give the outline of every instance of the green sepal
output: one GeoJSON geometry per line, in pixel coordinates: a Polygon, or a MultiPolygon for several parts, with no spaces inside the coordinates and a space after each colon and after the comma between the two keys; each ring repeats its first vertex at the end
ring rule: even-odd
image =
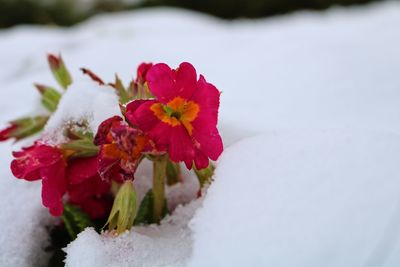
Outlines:
{"type": "Polygon", "coordinates": [[[41,131],[44,127],[48,120],[48,116],[36,116],[34,117],[27,117],[15,120],[10,122],[11,125],[16,125],[15,129],[10,133],[10,137],[14,137],[17,141],[35,134],[41,131]]]}
{"type": "Polygon", "coordinates": [[[210,162],[208,167],[199,170],[194,167],[193,169],[198,179],[200,185],[200,189],[202,189],[206,184],[210,184],[212,180],[212,177],[214,173],[215,168],[212,164],[211,162],[210,162]]]}
{"type": "Polygon", "coordinates": [[[79,208],[76,206],[69,204],[65,203],[67,204],[64,204],[64,210],[62,215],[62,219],[65,225],[66,229],[72,240],[74,240],[80,232],[82,232],[85,228],[90,227],[94,227],[94,223],[93,223],[88,215],[79,208]]]}
{"type": "Polygon", "coordinates": [[[78,158],[87,157],[91,157],[96,156],[99,152],[99,147],[93,144],[93,141],[90,139],[81,139],[79,140],[73,140],[67,143],[61,145],[61,149],[70,151],[72,157],[80,157],[78,158]]]}
{"type": "Polygon", "coordinates": [[[57,108],[59,102],[61,98],[61,94],[55,89],[51,87],[37,84],[35,84],[35,86],[38,90],[42,96],[41,103],[42,101],[43,106],[51,112],[54,112],[57,108]]]}
{"type": "Polygon", "coordinates": [[[67,127],[65,132],[65,136],[73,140],[82,139],[86,139],[93,140],[94,136],[93,132],[89,130],[88,131],[89,125],[89,124],[86,120],[81,122],[76,122],[72,125],[69,126],[71,127],[67,127]]]}
{"type": "Polygon", "coordinates": [[[104,227],[108,226],[109,231],[115,230],[117,234],[121,234],[127,230],[130,230],[134,222],[136,215],[136,193],[133,184],[132,180],[128,180],[123,183],[118,192],[114,200],[113,206],[106,224],[104,227]]]}
{"type": "Polygon", "coordinates": [[[119,96],[119,100],[121,104],[125,104],[131,100],[131,99],[129,96],[127,91],[122,83],[122,82],[118,76],[119,75],[115,75],[115,82],[114,86],[117,91],[117,92],[119,96]]]}
{"type": "Polygon", "coordinates": [[[65,89],[72,83],[72,78],[68,70],[65,65],[61,55],[57,56],[50,54],[49,54],[47,58],[48,58],[48,62],[51,70],[55,79],[58,83],[59,85],[65,89]]]}

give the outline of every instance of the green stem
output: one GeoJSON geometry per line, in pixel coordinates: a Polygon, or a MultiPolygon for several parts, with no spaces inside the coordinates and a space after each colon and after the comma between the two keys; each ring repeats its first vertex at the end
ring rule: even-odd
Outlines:
{"type": "Polygon", "coordinates": [[[159,223],[162,219],[165,202],[165,193],[166,173],[167,161],[165,157],[161,156],[153,161],[153,218],[153,222],[159,223]]]}

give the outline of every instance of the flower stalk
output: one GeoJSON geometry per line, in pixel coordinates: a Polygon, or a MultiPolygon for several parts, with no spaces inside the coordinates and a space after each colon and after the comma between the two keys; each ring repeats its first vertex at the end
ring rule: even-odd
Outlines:
{"type": "Polygon", "coordinates": [[[153,193],[153,220],[155,223],[159,223],[163,217],[163,213],[165,204],[165,188],[167,173],[167,156],[161,156],[153,159],[153,189],[152,187],[153,193]]]}

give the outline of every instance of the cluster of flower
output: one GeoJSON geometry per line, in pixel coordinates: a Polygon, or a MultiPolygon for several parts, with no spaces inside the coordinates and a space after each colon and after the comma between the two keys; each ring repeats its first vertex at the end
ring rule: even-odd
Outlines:
{"type": "MultiPolygon", "coordinates": [[[[138,67],[136,79],[125,88],[117,75],[115,83],[109,83],[119,97],[122,116],[114,116],[102,122],[96,134],[88,131],[85,122],[71,122],[65,131],[66,142],[56,146],[48,144],[41,138],[32,145],[12,154],[15,158],[11,164],[11,170],[15,177],[29,181],[42,180],[42,201],[53,216],[61,216],[67,225],[66,210],[78,209],[94,219],[109,215],[107,223],[110,230],[119,233],[131,228],[138,213],[148,217],[141,222],[158,223],[166,213],[165,186],[169,178],[174,179],[180,175],[180,162],[184,163],[188,169],[193,169],[200,181],[201,185],[211,177],[213,170],[210,160],[217,160],[224,148],[217,127],[220,92],[201,75],[198,80],[195,68],[190,63],[183,63],[176,69],[172,69],[166,64],[151,64],[143,63],[138,67]],[[150,203],[141,211],[136,209],[136,193],[132,182],[139,164],[145,158],[153,162],[153,187],[149,193],[150,203]]],[[[43,129],[50,115],[16,119],[5,129],[0,132],[0,142],[12,138],[19,140],[37,133],[43,129]]],[[[48,55],[48,61],[56,81],[66,90],[73,80],[60,56],[48,55]]],[[[42,103],[50,113],[55,111],[62,96],[60,91],[48,86],[35,84],[42,97],[42,103]]],[[[100,86],[106,86],[102,79],[88,69],[81,70],[100,86]]]]}

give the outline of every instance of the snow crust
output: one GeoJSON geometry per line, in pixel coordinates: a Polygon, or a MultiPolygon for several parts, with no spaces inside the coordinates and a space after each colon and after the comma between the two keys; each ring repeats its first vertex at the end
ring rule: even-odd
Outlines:
{"type": "MultiPolygon", "coordinates": [[[[39,98],[32,86],[33,81],[55,86],[44,57],[47,52],[61,53],[77,84],[68,90],[60,104],[61,108],[46,127],[47,133],[56,131],[69,118],[91,117],[91,126],[94,130],[102,119],[119,111],[111,92],[80,80],[80,66],[91,69],[106,81],[113,81],[115,71],[126,83],[135,76],[136,67],[141,61],[165,62],[176,67],[181,61],[189,61],[223,92],[221,98],[220,127],[226,150],[218,164],[216,179],[204,199],[179,208],[159,227],[138,228],[116,239],[98,235],[91,228],[85,231],[67,247],[67,266],[304,266],[398,266],[400,262],[398,189],[399,185],[400,79],[396,70],[400,69],[400,3],[386,2],[358,8],[332,9],[327,12],[304,12],[270,19],[225,21],[186,11],[171,9],[155,9],[101,16],[69,29],[23,26],[0,32],[0,100],[0,125],[17,116],[45,112],[39,108],[39,98]],[[188,224],[198,205],[202,205],[189,228],[188,224]]],[[[0,144],[0,203],[3,234],[0,238],[0,266],[24,266],[41,265],[49,255],[43,250],[49,243],[44,227],[52,220],[40,203],[40,183],[29,183],[13,178],[9,170],[10,153],[30,141],[10,147],[10,142],[0,144]]],[[[187,195],[178,195],[173,188],[168,191],[170,199],[190,199],[195,183],[190,178],[184,186],[189,189],[187,195]]],[[[138,174],[137,186],[146,189],[149,167],[143,166],[138,174]]]]}

